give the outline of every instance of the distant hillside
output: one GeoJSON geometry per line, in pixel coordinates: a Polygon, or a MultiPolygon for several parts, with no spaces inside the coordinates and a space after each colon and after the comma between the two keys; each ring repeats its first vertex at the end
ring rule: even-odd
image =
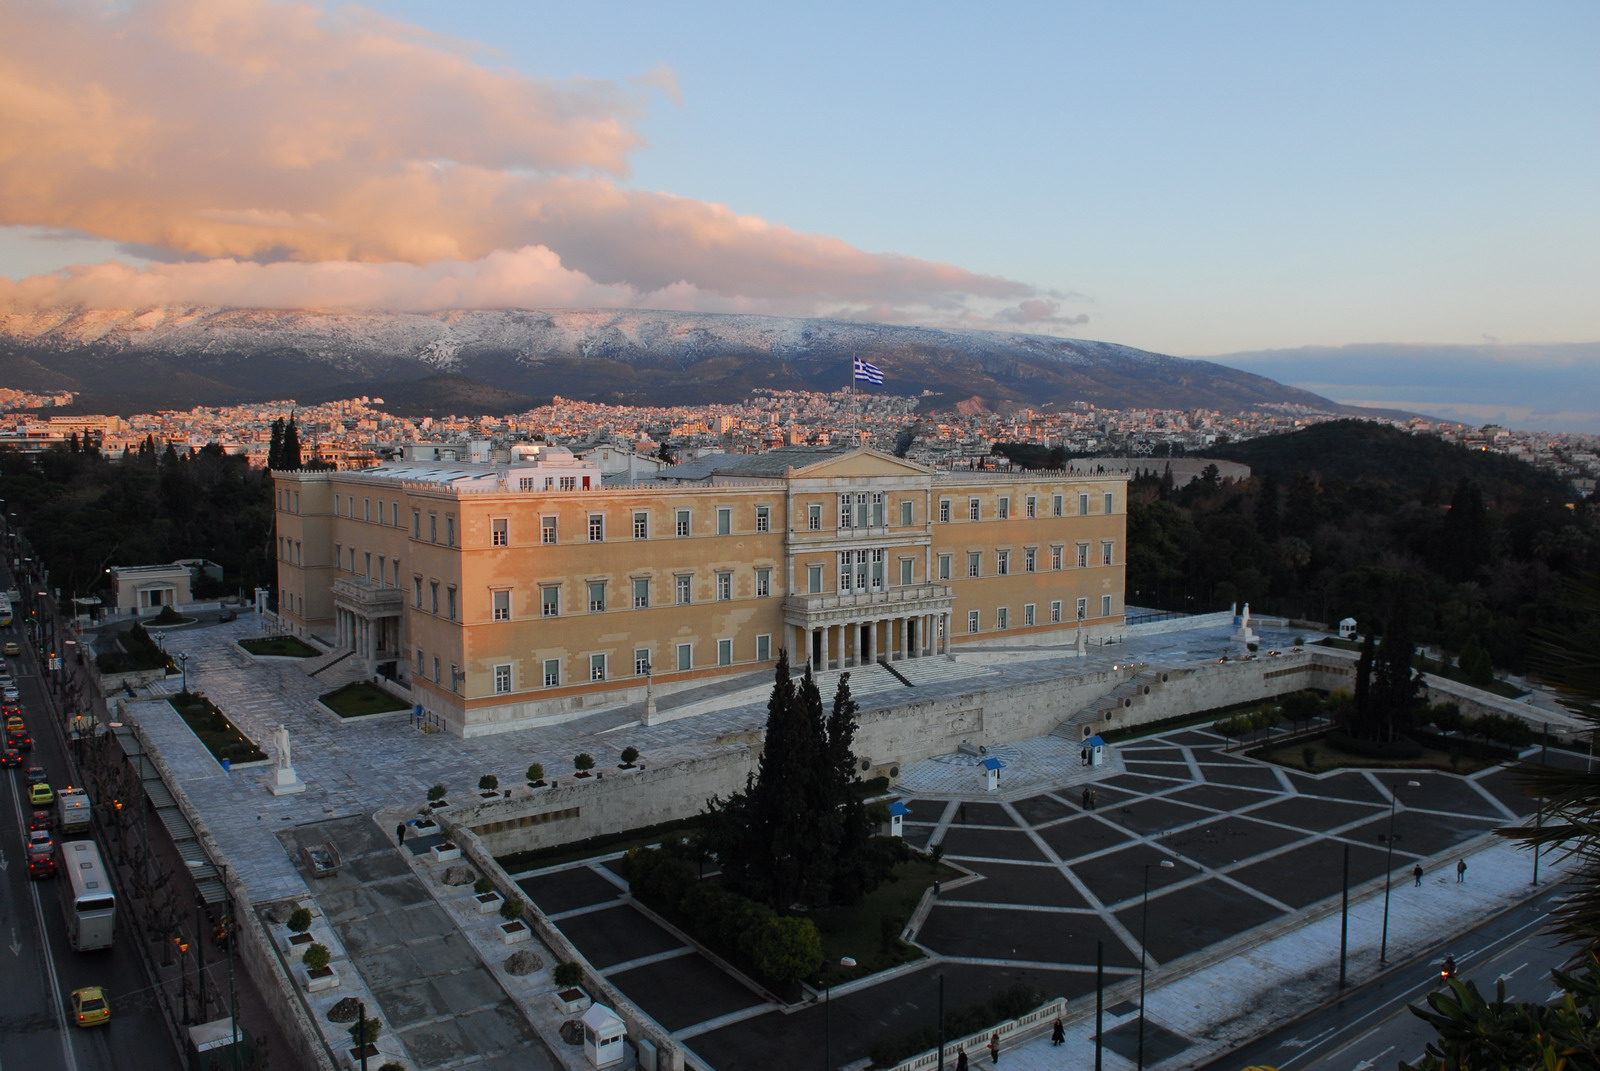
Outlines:
{"type": "Polygon", "coordinates": [[[81,410],[120,412],[294,398],[307,403],[355,394],[381,395],[395,412],[497,413],[512,401],[560,396],[616,404],[688,405],[742,400],[757,388],[832,391],[850,382],[853,357],[871,360],[885,373],[884,393],[923,397],[925,410],[947,409],[964,402],[996,410],[1061,407],[1084,401],[1106,408],[1212,409],[1227,412],[1294,407],[1322,413],[1359,413],[1316,395],[1210,362],[1165,356],[1115,344],[1035,335],[927,329],[845,321],[625,310],[474,310],[433,313],[271,311],[190,307],[113,311],[0,311],[0,386],[37,391],[78,390],[81,410]]]}
{"type": "Polygon", "coordinates": [[[1355,420],[1341,420],[1320,424],[1289,434],[1269,436],[1209,449],[1211,455],[1249,465],[1254,476],[1270,476],[1287,488],[1300,474],[1315,474],[1326,480],[1384,484],[1404,496],[1447,501],[1454,486],[1463,478],[1478,482],[1487,501],[1509,508],[1538,501],[1562,501],[1570,495],[1565,481],[1555,474],[1501,454],[1466,449],[1431,436],[1410,434],[1387,425],[1355,420]]]}

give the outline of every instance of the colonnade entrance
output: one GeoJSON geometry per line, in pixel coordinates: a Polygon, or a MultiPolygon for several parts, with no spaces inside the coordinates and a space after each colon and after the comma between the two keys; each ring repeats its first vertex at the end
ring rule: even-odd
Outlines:
{"type": "Polygon", "coordinates": [[[846,622],[811,628],[795,626],[796,640],[792,650],[803,652],[813,667],[819,670],[838,669],[874,664],[881,659],[891,661],[948,654],[949,613],[926,614],[846,622]]]}

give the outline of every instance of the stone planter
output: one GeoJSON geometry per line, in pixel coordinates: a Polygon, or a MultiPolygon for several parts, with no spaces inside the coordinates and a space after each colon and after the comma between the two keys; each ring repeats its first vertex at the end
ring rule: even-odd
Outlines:
{"type": "Polygon", "coordinates": [[[503,923],[499,926],[503,943],[509,945],[527,942],[531,939],[532,931],[526,924],[520,921],[503,923]]]}
{"type": "Polygon", "coordinates": [[[305,947],[314,942],[313,936],[308,932],[295,933],[291,932],[284,934],[281,938],[281,947],[285,953],[297,953],[303,951],[305,947]]]}
{"type": "Polygon", "coordinates": [[[302,966],[298,971],[303,987],[309,992],[315,993],[340,986],[340,980],[335,969],[331,965],[314,970],[302,966]]]}
{"type": "Polygon", "coordinates": [[[500,798],[500,793],[497,789],[496,791],[483,791],[479,793],[480,797],[484,800],[492,800],[500,798]]]}
{"type": "Polygon", "coordinates": [[[582,987],[571,987],[558,990],[551,996],[555,1006],[563,1015],[578,1015],[585,1011],[593,1003],[592,999],[582,987]]]}
{"type": "Polygon", "coordinates": [[[412,827],[413,835],[418,836],[426,836],[437,832],[439,828],[438,824],[431,820],[418,820],[412,827]]]}
{"type": "Polygon", "coordinates": [[[461,859],[461,850],[459,846],[448,842],[443,844],[435,845],[431,850],[435,862],[441,863],[461,859]]]}
{"type": "Polygon", "coordinates": [[[447,809],[452,805],[449,802],[445,800],[434,802],[430,802],[429,807],[434,811],[439,811],[447,809]]]}
{"type": "Polygon", "coordinates": [[[505,900],[497,891],[475,895],[475,899],[478,913],[485,914],[498,911],[505,900]]]}
{"type": "Polygon", "coordinates": [[[354,1047],[348,1048],[346,1057],[345,1066],[353,1071],[361,1068],[363,1063],[363,1053],[366,1057],[369,1066],[377,1066],[378,1058],[381,1054],[377,1045],[370,1043],[360,1048],[354,1047]]]}

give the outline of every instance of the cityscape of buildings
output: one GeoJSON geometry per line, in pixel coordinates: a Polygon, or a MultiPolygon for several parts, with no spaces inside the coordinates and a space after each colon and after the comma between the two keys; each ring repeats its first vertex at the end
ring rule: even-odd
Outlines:
{"type": "MultiPolygon", "coordinates": [[[[401,455],[407,444],[529,439],[564,444],[582,453],[600,443],[640,458],[665,454],[680,462],[708,453],[755,453],[785,445],[859,444],[942,469],[1006,463],[992,456],[996,441],[1059,447],[1070,457],[1144,458],[1199,453],[1217,444],[1288,432],[1346,415],[1293,407],[1233,414],[1201,409],[1105,409],[1083,401],[1065,410],[1021,410],[1007,415],[959,406],[955,412],[919,413],[919,398],[843,390],[831,393],[762,390],[742,402],[670,407],[615,406],[555,397],[549,405],[505,416],[409,417],[385,412],[382,399],[364,396],[308,406],[288,400],[122,416],[86,415],[50,416],[47,409],[71,404],[71,395],[36,395],[0,390],[0,436],[0,443],[27,450],[91,436],[104,454],[116,455],[151,439],[161,448],[196,449],[211,443],[265,465],[274,420],[295,417],[304,458],[316,457],[342,468],[362,467],[401,455]]],[[[1573,433],[1539,433],[1421,419],[1370,419],[1467,447],[1515,456],[1571,479],[1578,494],[1591,494],[1600,475],[1600,435],[1573,433]]]]}

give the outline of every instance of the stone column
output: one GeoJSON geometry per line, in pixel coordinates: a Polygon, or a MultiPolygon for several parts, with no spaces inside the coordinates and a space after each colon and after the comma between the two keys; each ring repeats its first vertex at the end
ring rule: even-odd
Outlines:
{"type": "Polygon", "coordinates": [[[908,616],[900,620],[902,659],[908,659],[913,657],[911,645],[912,641],[912,618],[908,616]]]}
{"type": "Polygon", "coordinates": [[[870,621],[865,624],[865,656],[861,664],[866,665],[872,664],[876,661],[877,653],[877,637],[879,621],[870,621]]]}

